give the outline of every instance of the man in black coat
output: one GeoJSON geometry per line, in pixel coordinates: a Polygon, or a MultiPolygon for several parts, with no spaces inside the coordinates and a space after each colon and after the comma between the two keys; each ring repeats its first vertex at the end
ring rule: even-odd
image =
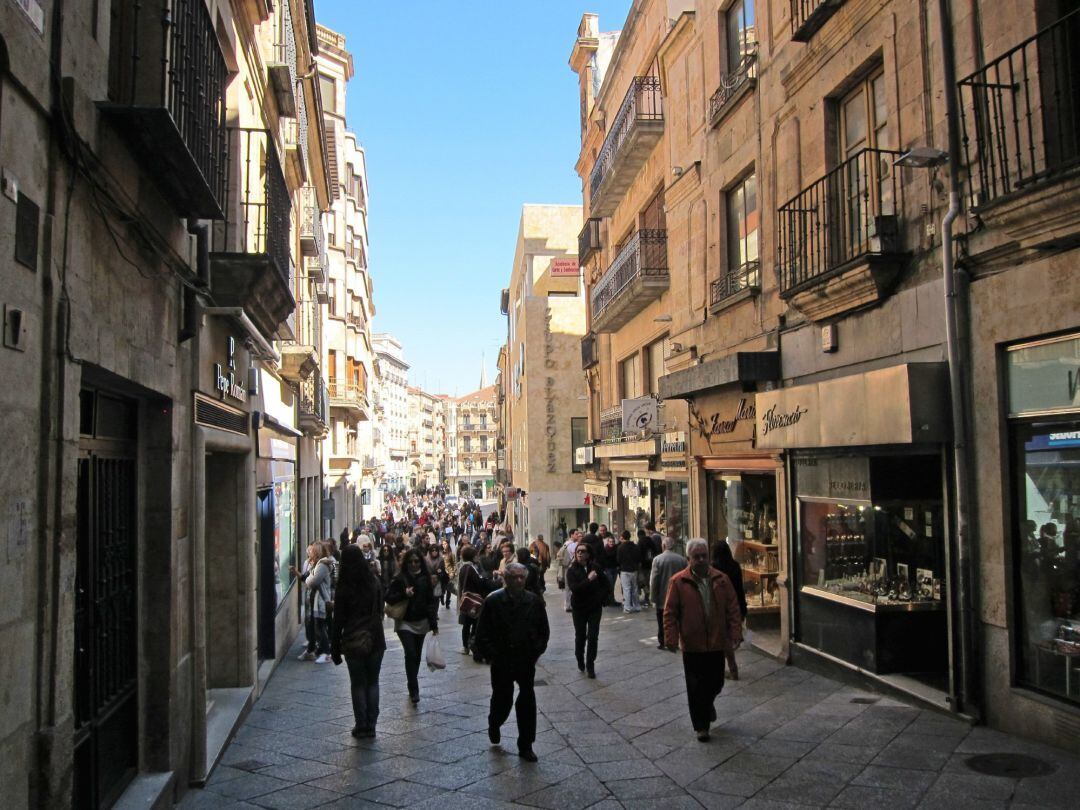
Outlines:
{"type": "Polygon", "coordinates": [[[598,533],[599,525],[593,521],[589,526],[589,532],[583,538],[582,542],[589,546],[592,552],[592,561],[600,566],[604,548],[604,544],[598,533]]]}
{"type": "Polygon", "coordinates": [[[507,720],[512,704],[515,709],[518,728],[518,751],[521,758],[529,762],[537,762],[537,757],[532,749],[536,733],[537,712],[534,685],[536,663],[546,649],[549,638],[549,627],[545,608],[539,597],[525,589],[527,569],[518,562],[506,564],[503,575],[504,586],[486,597],[477,625],[475,639],[477,653],[491,662],[492,693],[488,721],[488,734],[492,744],[500,743],[500,726],[507,720]],[[519,688],[516,704],[513,696],[515,682],[519,688]]]}

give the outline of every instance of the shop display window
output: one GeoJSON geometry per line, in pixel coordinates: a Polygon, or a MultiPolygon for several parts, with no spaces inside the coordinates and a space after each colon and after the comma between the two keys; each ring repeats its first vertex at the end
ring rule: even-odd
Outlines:
{"type": "Polygon", "coordinates": [[[1017,556],[1020,680],[1040,690],[1080,702],[1080,419],[1068,422],[1015,425],[1012,438],[1016,463],[1015,489],[1017,502],[1017,556]]]}
{"type": "Polygon", "coordinates": [[[683,549],[688,538],[689,492],[688,482],[684,480],[652,481],[653,502],[652,503],[653,517],[658,533],[674,538],[676,550],[683,549]]]}
{"type": "Polygon", "coordinates": [[[731,546],[733,555],[742,567],[744,588],[750,612],[779,610],[781,595],[776,581],[780,571],[780,558],[778,542],[776,485],[775,476],[771,474],[727,473],[709,478],[709,540],[713,543],[725,541],[731,546]]]}
{"type": "Polygon", "coordinates": [[[801,569],[801,585],[804,590],[836,596],[870,606],[905,610],[942,608],[947,595],[945,543],[939,459],[935,457],[869,459],[869,481],[859,477],[851,482],[830,478],[829,485],[847,487],[869,497],[857,499],[799,496],[798,504],[801,569]]]}
{"type": "Polygon", "coordinates": [[[286,479],[275,481],[274,488],[274,560],[276,605],[281,604],[294,578],[290,571],[290,566],[295,565],[295,530],[293,510],[293,481],[286,479]]]}

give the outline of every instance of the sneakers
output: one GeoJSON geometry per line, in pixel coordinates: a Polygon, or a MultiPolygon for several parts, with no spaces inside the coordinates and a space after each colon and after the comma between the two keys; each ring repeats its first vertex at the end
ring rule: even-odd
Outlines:
{"type": "Polygon", "coordinates": [[[297,658],[298,661],[314,661],[316,657],[315,653],[304,650],[297,658]]]}
{"type": "Polygon", "coordinates": [[[326,664],[331,662],[331,657],[326,654],[321,654],[314,658],[314,663],[319,664],[326,664]]]}

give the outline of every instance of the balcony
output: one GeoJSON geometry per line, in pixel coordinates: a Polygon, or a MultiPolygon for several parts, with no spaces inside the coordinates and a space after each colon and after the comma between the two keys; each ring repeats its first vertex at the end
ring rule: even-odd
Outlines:
{"type": "Polygon", "coordinates": [[[362,469],[366,472],[372,472],[378,469],[379,465],[374,455],[365,455],[362,459],[361,463],[362,469]]]}
{"type": "Polygon", "coordinates": [[[863,149],[798,194],[778,210],[778,268],[781,296],[814,322],[877,303],[890,293],[907,257],[901,250],[899,229],[902,206],[893,163],[901,154],[892,150],[863,149]]]}
{"type": "Polygon", "coordinates": [[[325,251],[323,225],[314,187],[306,186],[300,189],[300,246],[301,254],[306,257],[318,257],[325,251]]]}
{"type": "Polygon", "coordinates": [[[320,306],[316,300],[303,300],[298,304],[294,314],[294,339],[283,341],[281,351],[281,375],[287,380],[297,383],[305,380],[318,370],[321,354],[322,338],[321,329],[320,306]]]}
{"type": "Polygon", "coordinates": [[[612,439],[622,435],[622,418],[623,410],[621,404],[601,411],[600,416],[600,421],[601,439],[604,440],[612,439]]]}
{"type": "Polygon", "coordinates": [[[346,324],[350,327],[358,331],[363,331],[364,325],[364,319],[360,314],[348,313],[345,317],[346,324]]]}
{"type": "Polygon", "coordinates": [[[367,421],[369,417],[369,411],[370,407],[364,387],[351,382],[347,382],[339,380],[331,380],[328,385],[328,397],[330,407],[344,411],[346,415],[350,416],[359,421],[367,421]]]}
{"type": "Polygon", "coordinates": [[[290,286],[290,224],[291,202],[275,144],[266,130],[230,128],[228,132],[228,170],[229,184],[225,207],[225,221],[214,224],[212,247],[212,291],[217,305],[242,307],[263,334],[270,337],[293,310],[294,302],[290,286]]]}
{"type": "Polygon", "coordinates": [[[303,145],[307,138],[307,127],[306,120],[281,119],[282,139],[284,146],[284,168],[289,187],[293,188],[303,186],[307,180],[307,168],[303,145]]]}
{"type": "Polygon", "coordinates": [[[739,100],[752,91],[756,85],[757,63],[757,51],[751,51],[744,56],[734,71],[721,77],[721,85],[710,98],[709,107],[709,127],[716,127],[728,113],[736,107],[739,100]]]}
{"type": "Polygon", "coordinates": [[[590,177],[590,214],[594,217],[611,216],[663,133],[664,121],[660,78],[653,76],[640,76],[633,79],[626,95],[609,129],[601,150],[594,164],[590,177]]]}
{"type": "Polygon", "coordinates": [[[297,78],[295,69],[296,63],[296,46],[289,2],[280,3],[281,12],[276,21],[275,40],[272,57],[267,65],[268,83],[274,95],[280,117],[296,117],[297,107],[295,89],[297,78]]]}
{"type": "Polygon", "coordinates": [[[792,40],[800,42],[808,42],[811,38],[839,9],[843,4],[844,0],[789,0],[790,6],[792,33],[792,40]]]}
{"type": "Polygon", "coordinates": [[[227,159],[224,92],[228,69],[204,0],[146,0],[142,3],[117,3],[118,13],[112,23],[115,38],[108,100],[100,103],[101,111],[128,142],[178,216],[220,220],[225,213],[227,159]]]}
{"type": "Polygon", "coordinates": [[[669,281],[666,230],[640,230],[632,236],[604,274],[591,288],[592,324],[594,332],[614,332],[621,328],[650,303],[656,300],[668,289],[669,281]]]}
{"type": "Polygon", "coordinates": [[[1080,50],[1080,9],[1069,14],[1008,51],[959,82],[963,152],[968,169],[969,204],[985,225],[1001,228],[1024,247],[1062,249],[1075,245],[1080,237],[1080,79],[1077,74],[1075,54],[1080,50]]]}
{"type": "Polygon", "coordinates": [[[710,286],[710,311],[715,312],[760,292],[760,263],[755,260],[744,264],[733,270],[729,270],[720,278],[712,282],[710,286]]]}
{"type": "Polygon", "coordinates": [[[328,433],[327,400],[326,386],[320,374],[313,374],[299,384],[298,403],[298,424],[301,430],[310,437],[320,439],[325,438],[328,433]]]}
{"type": "Polygon", "coordinates": [[[581,351],[582,369],[585,370],[591,368],[599,363],[599,352],[597,342],[597,336],[593,333],[588,333],[581,340],[581,351]]]}
{"type": "Polygon", "coordinates": [[[578,261],[583,267],[592,256],[600,251],[601,247],[600,234],[600,218],[588,218],[578,237],[578,261]]]}

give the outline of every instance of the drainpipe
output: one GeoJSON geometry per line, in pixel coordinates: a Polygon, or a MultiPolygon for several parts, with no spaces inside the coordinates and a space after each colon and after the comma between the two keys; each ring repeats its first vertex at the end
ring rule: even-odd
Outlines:
{"type": "MultiPolygon", "coordinates": [[[[194,218],[189,218],[187,222],[187,232],[196,237],[196,274],[199,282],[207,291],[210,286],[209,237],[209,230],[207,225],[194,218]]],[[[196,336],[199,322],[198,301],[198,293],[190,287],[184,286],[183,290],[184,302],[184,315],[179,337],[180,342],[184,342],[196,336]]]]}
{"type": "Polygon", "coordinates": [[[947,116],[949,183],[949,207],[942,221],[942,264],[945,304],[946,346],[948,364],[954,463],[954,521],[956,534],[958,625],[960,668],[960,682],[955,710],[969,714],[976,714],[974,673],[976,661],[974,610],[972,605],[973,559],[970,513],[970,489],[971,453],[967,439],[965,382],[963,377],[959,313],[966,300],[958,286],[953,254],[954,250],[953,224],[961,211],[960,169],[959,108],[956,96],[955,55],[949,0],[938,0],[939,21],[942,50],[942,64],[947,116]]]}

